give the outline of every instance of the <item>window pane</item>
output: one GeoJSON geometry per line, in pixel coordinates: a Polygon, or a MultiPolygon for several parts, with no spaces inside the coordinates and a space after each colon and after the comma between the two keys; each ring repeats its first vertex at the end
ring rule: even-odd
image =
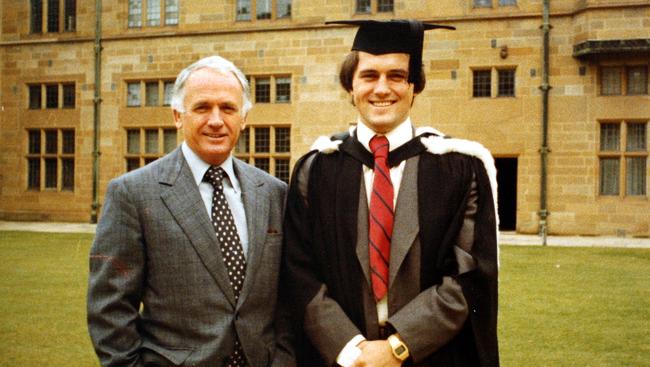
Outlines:
{"type": "Polygon", "coordinates": [[[286,103],[290,102],[291,90],[291,77],[281,77],[276,79],[276,103],[286,103]]]}
{"type": "Polygon", "coordinates": [[[516,0],[499,0],[499,5],[502,6],[512,5],[516,5],[516,0]]]}
{"type": "Polygon", "coordinates": [[[158,130],[147,129],[146,131],[145,129],[145,153],[157,153],[159,152],[158,147],[158,130]]]}
{"type": "Polygon", "coordinates": [[[43,7],[42,0],[31,0],[31,33],[42,33],[42,29],[43,7]]]}
{"type": "Polygon", "coordinates": [[[28,189],[40,189],[40,158],[29,158],[28,161],[28,189]]]}
{"type": "Polygon", "coordinates": [[[139,154],[141,150],[140,149],[140,130],[127,130],[127,153],[130,154],[139,154]]]}
{"type": "Polygon", "coordinates": [[[255,101],[258,103],[270,103],[270,78],[255,78],[255,101]]]}
{"type": "Polygon", "coordinates": [[[250,151],[250,132],[249,128],[245,128],[241,133],[237,142],[235,150],[238,153],[249,153],[250,151]]]}
{"type": "Polygon", "coordinates": [[[140,83],[138,82],[134,82],[132,83],[128,83],[127,86],[127,106],[140,106],[140,83]]]}
{"type": "Polygon", "coordinates": [[[40,109],[41,107],[41,86],[39,85],[31,85],[33,86],[29,86],[29,108],[32,109],[40,109]]]}
{"type": "Polygon", "coordinates": [[[492,5],[492,0],[474,0],[474,7],[491,7],[492,5]]]}
{"type": "Polygon", "coordinates": [[[286,127],[279,127],[275,129],[275,152],[280,153],[286,153],[290,152],[290,128],[286,127]]]}
{"type": "Polygon", "coordinates": [[[58,106],[58,85],[47,85],[46,88],[46,108],[57,108],[58,106]]]}
{"type": "Polygon", "coordinates": [[[645,151],[647,144],[646,123],[630,123],[627,127],[627,138],[626,151],[645,151]]]}
{"type": "Polygon", "coordinates": [[[147,26],[159,26],[160,24],[161,7],[160,0],[147,0],[147,26]]]}
{"type": "Polygon", "coordinates": [[[290,0],[277,0],[276,18],[280,19],[281,18],[287,18],[291,17],[291,11],[292,1],[290,0]]]}
{"type": "Polygon", "coordinates": [[[269,162],[269,158],[255,158],[255,167],[256,167],[266,172],[269,172],[270,166],[269,162]]]}
{"type": "Polygon", "coordinates": [[[628,157],[626,160],[627,165],[626,170],[627,174],[626,183],[626,195],[646,195],[646,157],[628,157]]]}
{"type": "Polygon", "coordinates": [[[144,159],[144,164],[146,165],[157,160],[158,158],[153,157],[149,157],[144,159]]]}
{"type": "Polygon", "coordinates": [[[371,11],[371,1],[369,0],[356,0],[356,13],[370,13],[371,11]]]}
{"type": "Polygon", "coordinates": [[[40,130],[30,130],[28,134],[29,136],[29,143],[28,150],[30,154],[40,154],[41,150],[41,134],[40,130]]]}
{"type": "Polygon", "coordinates": [[[74,130],[62,130],[62,153],[65,154],[74,154],[75,150],[75,137],[74,130]]]}
{"type": "Polygon", "coordinates": [[[166,106],[170,106],[171,104],[172,97],[173,91],[174,81],[165,81],[164,84],[164,94],[163,105],[166,106]]]}
{"type": "Polygon", "coordinates": [[[620,151],[620,124],[601,124],[600,129],[600,151],[620,151]]]}
{"type": "Polygon", "coordinates": [[[259,19],[271,19],[271,4],[272,0],[257,0],[256,3],[256,18],[259,19]]]}
{"type": "Polygon", "coordinates": [[[168,25],[177,25],[178,23],[178,0],[166,0],[165,3],[165,24],[168,25]]]}
{"type": "Polygon", "coordinates": [[[600,195],[618,195],[619,191],[619,179],[620,163],[618,158],[601,158],[600,163],[600,195]]]}
{"type": "Polygon", "coordinates": [[[270,128],[266,127],[262,128],[255,128],[255,153],[266,153],[270,152],[270,128]]]}
{"type": "Polygon", "coordinates": [[[491,97],[491,70],[473,70],[473,97],[491,97]]]}
{"type": "Polygon", "coordinates": [[[236,20],[251,20],[251,1],[249,0],[237,0],[237,9],[236,20]]]}
{"type": "Polygon", "coordinates": [[[48,17],[47,22],[48,28],[48,32],[59,32],[59,17],[60,11],[59,4],[59,0],[48,0],[48,17]]]}
{"type": "Polygon", "coordinates": [[[627,76],[628,80],[627,89],[627,94],[635,95],[648,93],[647,86],[648,82],[647,75],[647,66],[636,66],[634,67],[629,67],[627,70],[627,76]]]}
{"type": "Polygon", "coordinates": [[[74,108],[75,106],[75,85],[73,84],[65,84],[67,85],[63,85],[63,107],[66,108],[74,108]]]}
{"type": "Polygon", "coordinates": [[[142,0],[129,0],[128,27],[142,27],[142,0]]]}
{"type": "Polygon", "coordinates": [[[603,67],[601,71],[601,95],[621,95],[621,68],[617,67],[603,67]]]}
{"type": "Polygon", "coordinates": [[[57,149],[57,131],[55,130],[46,130],[45,133],[45,153],[48,154],[56,154],[58,150],[57,149]]]}
{"type": "Polygon", "coordinates": [[[276,159],[275,162],[275,177],[287,183],[289,182],[289,159],[276,159]]]}
{"type": "Polygon", "coordinates": [[[139,158],[128,158],[127,160],[126,158],[127,168],[127,172],[130,171],[131,171],[140,167],[139,158]]]}
{"type": "Polygon", "coordinates": [[[377,7],[377,11],[380,12],[392,12],[394,7],[393,0],[378,0],[377,7]]]}
{"type": "Polygon", "coordinates": [[[172,151],[176,148],[177,144],[177,130],[173,129],[164,129],[163,131],[163,135],[164,153],[168,153],[172,151]]]}
{"type": "Polygon", "coordinates": [[[159,104],[159,86],[158,82],[149,82],[145,84],[146,100],[146,105],[149,106],[158,106],[159,104]]]}
{"type": "Polygon", "coordinates": [[[76,0],[65,0],[65,12],[64,23],[65,31],[76,31],[76,0]]]}
{"type": "Polygon", "coordinates": [[[62,190],[70,190],[70,191],[74,190],[74,159],[62,159],[62,190]]]}
{"type": "Polygon", "coordinates": [[[498,92],[497,96],[503,97],[506,96],[515,96],[515,70],[498,70],[498,92]]]}
{"type": "Polygon", "coordinates": [[[57,158],[49,158],[45,160],[45,188],[57,188],[57,158]]]}

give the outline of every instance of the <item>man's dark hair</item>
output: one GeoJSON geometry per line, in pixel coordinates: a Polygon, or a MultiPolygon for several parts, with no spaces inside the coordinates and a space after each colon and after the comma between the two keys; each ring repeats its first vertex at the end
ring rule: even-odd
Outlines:
{"type": "MultiPolygon", "coordinates": [[[[351,51],[346,57],[342,63],[339,75],[339,81],[342,87],[349,93],[352,89],[353,77],[359,62],[359,58],[358,51],[351,51]]],[[[419,72],[414,72],[413,70],[409,70],[409,83],[414,83],[414,93],[419,94],[424,88],[426,84],[426,79],[423,66],[419,72]]]]}

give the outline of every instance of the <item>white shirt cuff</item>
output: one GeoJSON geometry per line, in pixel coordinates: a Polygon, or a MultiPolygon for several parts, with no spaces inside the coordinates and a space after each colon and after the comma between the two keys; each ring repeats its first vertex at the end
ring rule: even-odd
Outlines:
{"type": "Polygon", "coordinates": [[[346,344],[337,357],[336,361],[339,366],[345,367],[349,367],[361,354],[361,350],[356,346],[361,342],[366,340],[363,335],[359,334],[354,337],[346,344]]]}

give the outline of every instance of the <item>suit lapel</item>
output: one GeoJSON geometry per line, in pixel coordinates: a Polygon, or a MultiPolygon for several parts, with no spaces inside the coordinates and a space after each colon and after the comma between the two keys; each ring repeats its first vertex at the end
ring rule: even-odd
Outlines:
{"type": "Polygon", "coordinates": [[[230,303],[235,306],[235,298],[212,224],[205,209],[204,203],[190,170],[183,156],[180,147],[174,153],[173,163],[163,167],[160,177],[159,182],[164,187],[161,191],[161,198],[194,247],[201,260],[217,283],[230,303]]]}
{"type": "Polygon", "coordinates": [[[254,170],[241,161],[234,159],[233,161],[242,192],[242,196],[246,217],[249,242],[248,247],[246,271],[246,275],[240,298],[240,303],[245,300],[253,287],[255,274],[261,273],[256,270],[258,268],[264,248],[268,226],[267,219],[269,215],[269,202],[268,197],[269,193],[265,190],[263,181],[259,178],[254,170]]]}
{"type": "Polygon", "coordinates": [[[415,156],[407,160],[402,179],[395,210],[395,214],[394,229],[391,244],[391,248],[389,270],[389,287],[392,287],[394,281],[399,269],[415,240],[419,230],[417,191],[417,171],[419,156],[415,156]]]}

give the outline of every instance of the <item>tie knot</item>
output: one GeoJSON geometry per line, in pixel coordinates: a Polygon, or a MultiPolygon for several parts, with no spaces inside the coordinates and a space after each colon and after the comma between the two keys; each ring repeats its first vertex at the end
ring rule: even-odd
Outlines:
{"type": "Polygon", "coordinates": [[[384,136],[376,135],[370,140],[369,145],[372,152],[375,156],[380,155],[387,156],[389,148],[389,140],[384,136]]]}
{"type": "Polygon", "coordinates": [[[222,167],[211,166],[206,172],[204,176],[204,181],[205,181],[213,185],[213,187],[217,187],[221,185],[222,180],[225,174],[225,172],[222,167]]]}

